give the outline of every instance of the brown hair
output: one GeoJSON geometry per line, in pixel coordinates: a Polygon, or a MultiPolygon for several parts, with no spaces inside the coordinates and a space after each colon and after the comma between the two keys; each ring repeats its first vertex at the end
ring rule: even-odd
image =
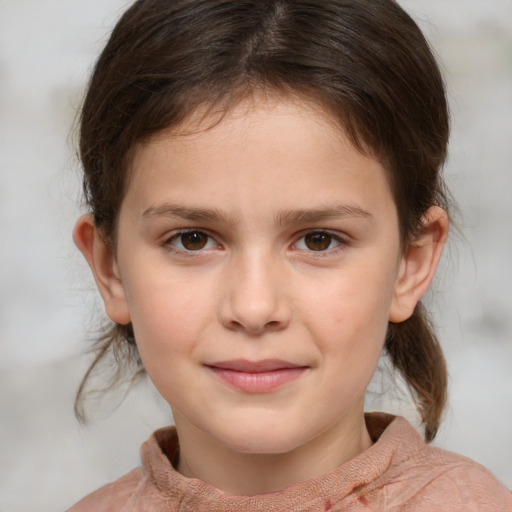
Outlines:
{"type": "MultiPolygon", "coordinates": [[[[80,156],[84,171],[84,193],[97,225],[114,252],[117,217],[129,178],[129,165],[135,145],[167,127],[178,124],[201,106],[209,106],[221,112],[227,111],[235,102],[260,89],[306,97],[322,105],[337,119],[360,150],[379,159],[387,169],[399,216],[401,238],[404,249],[417,234],[423,213],[433,204],[448,208],[439,171],[445,160],[449,130],[449,121],[443,80],[429,45],[413,20],[392,0],[138,0],[120,19],[97,63],[90,82],[80,118],[80,156]]],[[[390,326],[385,346],[393,364],[405,378],[425,425],[426,440],[434,439],[446,400],[446,367],[442,352],[424,309],[420,303],[409,320],[390,326]]],[[[140,363],[131,326],[114,325],[97,343],[97,354],[80,387],[75,405],[79,415],[86,381],[98,364],[110,353],[140,363]]]]}

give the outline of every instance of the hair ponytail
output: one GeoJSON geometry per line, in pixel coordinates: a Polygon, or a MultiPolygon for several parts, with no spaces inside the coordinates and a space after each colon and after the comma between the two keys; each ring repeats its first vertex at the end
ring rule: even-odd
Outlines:
{"type": "Polygon", "coordinates": [[[440,345],[435,333],[429,316],[423,305],[419,303],[411,317],[403,322],[390,324],[386,341],[385,348],[394,367],[404,379],[419,412],[425,428],[425,438],[427,442],[432,441],[436,435],[447,399],[447,373],[446,362],[440,345]]]}

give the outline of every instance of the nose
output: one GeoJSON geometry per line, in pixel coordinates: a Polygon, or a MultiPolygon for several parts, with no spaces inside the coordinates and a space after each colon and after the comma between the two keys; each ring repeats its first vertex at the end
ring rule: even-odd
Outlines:
{"type": "Polygon", "coordinates": [[[226,271],[227,275],[223,284],[224,291],[220,306],[220,321],[228,329],[254,335],[260,335],[267,332],[279,331],[286,328],[289,324],[291,316],[290,304],[285,293],[283,269],[280,269],[277,261],[269,257],[255,255],[251,257],[241,258],[234,262],[226,271]]]}

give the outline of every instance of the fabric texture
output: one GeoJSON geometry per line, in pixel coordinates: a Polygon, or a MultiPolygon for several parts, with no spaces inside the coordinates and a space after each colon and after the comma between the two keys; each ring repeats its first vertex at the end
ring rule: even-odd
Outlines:
{"type": "Polygon", "coordinates": [[[186,478],[175,470],[171,462],[177,460],[179,452],[178,438],[174,426],[157,430],[141,448],[142,467],[134,470],[118,480],[97,490],[72,507],[68,512],[252,512],[339,512],[343,511],[436,512],[460,511],[469,512],[512,512],[512,494],[485,468],[468,458],[426,444],[410,423],[403,418],[380,413],[370,413],[365,416],[367,428],[375,444],[357,457],[326,474],[280,491],[253,496],[230,496],[200,480],[186,478]]]}

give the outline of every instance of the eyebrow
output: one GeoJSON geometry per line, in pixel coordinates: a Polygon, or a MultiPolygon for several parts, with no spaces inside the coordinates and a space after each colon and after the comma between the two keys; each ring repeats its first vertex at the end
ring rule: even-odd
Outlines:
{"type": "Polygon", "coordinates": [[[286,210],[278,213],[275,218],[275,223],[280,226],[288,224],[293,224],[316,223],[321,221],[345,218],[359,218],[367,220],[373,220],[373,215],[369,212],[357,206],[345,205],[334,205],[323,208],[308,209],[286,210]]]}
{"type": "Polygon", "coordinates": [[[177,217],[193,221],[223,222],[227,220],[232,220],[235,224],[237,221],[236,216],[229,216],[229,218],[222,212],[220,210],[203,208],[189,207],[167,203],[162,205],[151,207],[144,211],[143,217],[149,219],[156,217],[177,217]]]}
{"type": "MultiPolygon", "coordinates": [[[[299,224],[316,223],[327,220],[346,218],[358,218],[368,220],[375,219],[371,213],[357,206],[343,205],[334,205],[320,208],[308,209],[284,210],[278,213],[274,217],[274,221],[276,226],[299,224]]],[[[192,221],[209,222],[219,223],[228,222],[235,224],[238,223],[238,215],[228,215],[217,209],[189,207],[167,203],[165,204],[151,207],[143,212],[143,217],[147,219],[158,217],[180,218],[192,221]]]]}

